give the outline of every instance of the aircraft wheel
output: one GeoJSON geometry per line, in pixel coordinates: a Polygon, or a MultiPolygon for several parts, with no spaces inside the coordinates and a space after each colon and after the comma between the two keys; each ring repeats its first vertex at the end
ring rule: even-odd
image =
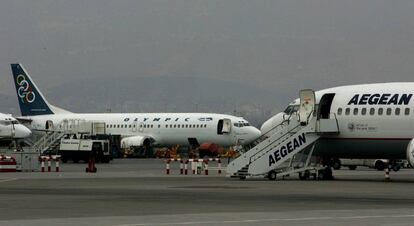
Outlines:
{"type": "Polygon", "coordinates": [[[308,180],[310,177],[310,173],[307,169],[306,171],[302,172],[299,173],[299,179],[302,180],[308,180]]]}
{"type": "Polygon", "coordinates": [[[326,175],[325,177],[325,171],[324,170],[320,170],[318,173],[318,180],[325,180],[326,175]]]}
{"type": "Polygon", "coordinates": [[[401,165],[396,164],[392,166],[393,171],[397,172],[398,171],[399,171],[401,167],[399,166],[401,165]]]}
{"type": "Polygon", "coordinates": [[[379,171],[381,171],[385,169],[385,167],[386,167],[384,162],[380,160],[378,160],[375,164],[375,168],[379,171]]]}
{"type": "Polygon", "coordinates": [[[272,181],[276,180],[277,175],[275,171],[273,170],[271,171],[269,171],[268,174],[268,179],[270,180],[274,180],[272,181]]]}
{"type": "Polygon", "coordinates": [[[341,168],[341,163],[338,159],[338,161],[335,161],[333,164],[333,169],[338,170],[341,168]]]}
{"type": "Polygon", "coordinates": [[[324,169],[325,177],[324,179],[327,180],[333,180],[333,176],[331,167],[327,167],[324,169]]]}

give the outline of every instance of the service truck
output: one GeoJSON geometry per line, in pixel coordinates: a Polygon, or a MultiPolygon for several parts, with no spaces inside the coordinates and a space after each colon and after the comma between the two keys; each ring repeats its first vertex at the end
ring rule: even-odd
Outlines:
{"type": "Polygon", "coordinates": [[[62,139],[60,143],[59,153],[61,156],[62,162],[66,163],[69,159],[76,163],[82,160],[88,162],[92,151],[96,152],[95,159],[98,162],[102,162],[107,163],[112,160],[112,156],[110,152],[109,144],[108,140],[81,139],[80,139],[62,139]]]}

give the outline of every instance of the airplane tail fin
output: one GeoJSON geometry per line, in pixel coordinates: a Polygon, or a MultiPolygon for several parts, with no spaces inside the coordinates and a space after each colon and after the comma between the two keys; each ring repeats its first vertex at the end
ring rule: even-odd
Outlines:
{"type": "Polygon", "coordinates": [[[11,64],[11,68],[14,80],[16,91],[21,112],[22,116],[28,116],[45,115],[59,113],[65,110],[60,109],[49,104],[35,84],[27,72],[20,63],[11,64]]]}

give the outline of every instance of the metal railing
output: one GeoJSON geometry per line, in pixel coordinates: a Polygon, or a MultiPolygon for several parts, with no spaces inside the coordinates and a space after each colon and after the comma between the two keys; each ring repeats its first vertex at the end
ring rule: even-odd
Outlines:
{"type": "Polygon", "coordinates": [[[278,142],[279,141],[287,135],[293,136],[292,132],[295,131],[298,127],[302,127],[301,126],[299,122],[298,125],[297,125],[291,129],[286,132],[278,138],[272,142],[271,142],[264,147],[259,151],[250,157],[249,162],[249,164],[255,161],[264,155],[268,153],[272,150],[271,148],[266,151],[265,151],[268,147],[273,145],[273,144],[278,142]],[[262,154],[256,158],[253,157],[255,157],[260,154],[262,154]]]}

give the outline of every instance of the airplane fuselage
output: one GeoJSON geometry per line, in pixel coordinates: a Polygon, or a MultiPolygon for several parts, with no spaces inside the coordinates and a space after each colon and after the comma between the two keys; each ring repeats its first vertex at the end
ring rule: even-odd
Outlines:
{"type": "Polygon", "coordinates": [[[47,127],[48,122],[53,122],[53,127],[61,129],[65,127],[70,126],[70,122],[77,121],[104,122],[106,126],[106,134],[117,135],[123,137],[144,136],[152,138],[155,142],[155,145],[189,145],[189,138],[195,138],[200,143],[213,142],[223,146],[229,146],[246,142],[250,142],[260,135],[257,129],[247,124],[247,121],[241,118],[222,114],[200,113],[101,113],[83,114],[73,113],[71,114],[60,114],[32,116],[25,118],[32,120],[31,126],[35,130],[39,130],[52,129],[47,127]],[[229,133],[221,133],[218,131],[219,121],[226,119],[231,121],[231,128],[229,133]],[[65,126],[65,121],[69,123],[65,126]],[[242,126],[237,125],[244,123],[242,126]]]}
{"type": "MultiPolygon", "coordinates": [[[[316,111],[322,114],[319,108],[323,107],[320,102],[323,95],[328,94],[334,95],[330,105],[328,113],[324,113],[326,117],[337,119],[339,129],[339,133],[334,135],[324,135],[316,142],[315,151],[316,155],[331,156],[341,158],[378,158],[401,159],[406,158],[406,151],[408,143],[414,138],[414,83],[384,83],[382,84],[373,84],[346,86],[327,89],[315,92],[316,96],[316,111]]],[[[280,113],[264,123],[262,127],[262,134],[268,129],[270,125],[275,125],[281,122],[285,113],[280,113]]],[[[296,100],[290,104],[292,109],[299,104],[299,100],[296,100]]]]}

